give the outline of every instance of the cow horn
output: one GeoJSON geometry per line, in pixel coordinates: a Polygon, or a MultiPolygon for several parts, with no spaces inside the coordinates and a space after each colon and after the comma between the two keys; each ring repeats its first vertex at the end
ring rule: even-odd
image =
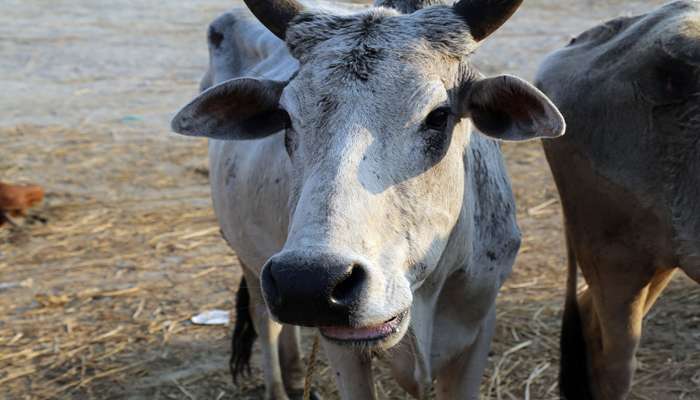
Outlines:
{"type": "Polygon", "coordinates": [[[461,0],[454,4],[453,8],[456,13],[465,19],[473,38],[478,42],[483,40],[503,25],[515,12],[522,4],[523,0],[461,0]]]}
{"type": "Polygon", "coordinates": [[[291,20],[297,15],[304,10],[304,6],[296,0],[244,0],[247,6],[257,19],[274,34],[281,39],[285,41],[286,30],[291,20]]]}

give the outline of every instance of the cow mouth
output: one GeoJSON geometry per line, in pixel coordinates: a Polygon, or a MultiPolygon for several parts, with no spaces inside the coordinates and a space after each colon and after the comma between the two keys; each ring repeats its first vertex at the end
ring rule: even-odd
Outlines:
{"type": "Polygon", "coordinates": [[[370,344],[385,341],[401,332],[408,313],[407,310],[380,324],[361,327],[339,326],[328,326],[319,328],[320,332],[324,337],[333,341],[345,343],[370,344]]]}

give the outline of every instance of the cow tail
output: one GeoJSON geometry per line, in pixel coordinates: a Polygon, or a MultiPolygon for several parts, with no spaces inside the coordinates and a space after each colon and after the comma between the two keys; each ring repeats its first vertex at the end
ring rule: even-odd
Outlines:
{"type": "Polygon", "coordinates": [[[250,298],[245,278],[243,277],[240,282],[238,290],[236,294],[236,302],[235,306],[236,312],[236,319],[232,336],[231,355],[229,363],[230,371],[234,384],[236,384],[238,376],[246,374],[250,374],[250,361],[252,354],[252,349],[257,336],[250,313],[250,298]]]}
{"type": "Polygon", "coordinates": [[[571,235],[568,228],[565,228],[568,264],[568,269],[566,291],[566,298],[562,322],[560,341],[560,368],[559,383],[560,395],[563,400],[593,400],[590,387],[588,359],[581,316],[577,300],[577,260],[571,240],[571,235]]]}

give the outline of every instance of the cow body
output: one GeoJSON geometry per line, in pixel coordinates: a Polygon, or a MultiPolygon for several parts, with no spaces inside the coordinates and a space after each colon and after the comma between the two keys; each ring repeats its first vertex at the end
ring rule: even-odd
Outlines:
{"type": "MultiPolygon", "coordinates": [[[[467,185],[459,221],[450,233],[449,243],[442,252],[439,265],[414,296],[411,317],[411,335],[406,335],[400,345],[406,349],[388,353],[388,358],[403,385],[416,395],[436,378],[439,372],[450,373],[446,368],[457,354],[465,358],[472,352],[474,360],[484,359],[488,352],[493,326],[495,296],[502,283],[510,273],[520,242],[520,233],[516,224],[514,201],[498,144],[493,140],[473,133],[463,149],[464,179],[467,185]]],[[[216,214],[225,236],[255,282],[267,260],[283,248],[289,230],[291,166],[285,151],[283,132],[260,140],[250,141],[229,141],[211,140],[209,145],[212,194],[216,214]]],[[[255,45],[257,51],[251,51],[229,42],[221,42],[221,51],[234,53],[234,59],[245,59],[250,65],[238,71],[227,64],[210,69],[213,84],[238,76],[259,76],[283,80],[296,71],[297,63],[286,51],[282,43],[257,22],[244,10],[237,10],[221,17],[213,26],[222,31],[224,26],[240,29],[224,36],[234,38],[245,46],[255,45]]],[[[479,385],[483,364],[475,368],[472,385],[479,385]]],[[[218,48],[212,52],[216,60],[218,48]]]]}
{"type": "Polygon", "coordinates": [[[583,33],[567,47],[550,55],[541,68],[537,78],[539,87],[553,99],[567,119],[568,133],[565,138],[543,143],[562,200],[569,255],[569,278],[562,336],[561,390],[566,399],[618,400],[627,397],[634,372],[634,356],[642,332],[642,320],[670,279],[676,266],[700,283],[700,136],[700,109],[698,105],[700,66],[700,2],[679,0],[644,15],[616,19],[583,33]],[[578,264],[589,287],[576,298],[576,270],[578,264]]]}
{"type": "MultiPolygon", "coordinates": [[[[469,0],[456,5],[424,8],[407,15],[382,6],[358,13],[303,12],[293,0],[271,4],[252,0],[247,4],[274,36],[243,9],[227,13],[213,22],[209,30],[210,68],[202,81],[203,93],[177,114],[172,125],[176,132],[210,137],[210,173],[214,206],[222,231],[243,264],[252,320],[261,341],[267,398],[282,399],[304,386],[297,325],[318,328],[343,399],[374,399],[370,354],[384,351],[400,384],[415,397],[425,397],[435,380],[440,399],[476,399],[494,327],[496,293],[510,272],[520,243],[512,194],[497,142],[471,130],[471,119],[493,138],[516,140],[563,134],[563,118],[547,98],[527,83],[510,76],[483,79],[466,61],[478,42],[503,23],[520,2],[503,2],[491,9],[469,0]]],[[[240,370],[241,360],[234,352],[234,373],[240,370]]]]}

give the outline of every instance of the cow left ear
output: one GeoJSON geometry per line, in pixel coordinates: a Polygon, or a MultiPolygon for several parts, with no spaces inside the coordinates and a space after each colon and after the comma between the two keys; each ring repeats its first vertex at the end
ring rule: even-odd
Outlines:
{"type": "Polygon", "coordinates": [[[236,78],[207,89],[191,102],[180,110],[171,122],[172,130],[177,133],[190,136],[202,136],[214,139],[225,140],[244,140],[261,138],[275,133],[285,128],[289,121],[289,116],[279,105],[279,101],[286,82],[248,78],[236,78]]]}
{"type": "Polygon", "coordinates": [[[462,97],[462,113],[464,117],[469,117],[480,132],[496,139],[508,141],[520,141],[541,138],[553,138],[563,135],[565,130],[565,120],[554,104],[541,92],[536,88],[522,79],[508,75],[503,75],[472,82],[462,97]]]}

